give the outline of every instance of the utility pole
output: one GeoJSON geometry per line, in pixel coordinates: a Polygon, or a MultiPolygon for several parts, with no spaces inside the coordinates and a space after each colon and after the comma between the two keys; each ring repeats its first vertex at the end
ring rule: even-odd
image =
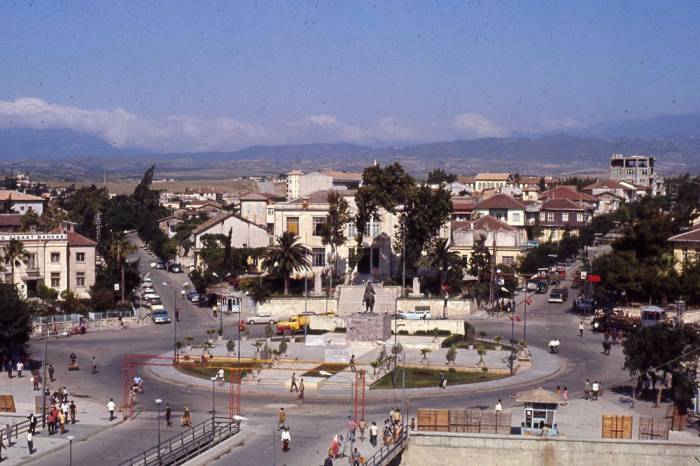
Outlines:
{"type": "Polygon", "coordinates": [[[42,378],[42,429],[46,428],[46,378],[47,364],[48,342],[48,338],[49,334],[48,329],[48,319],[44,323],[45,336],[44,337],[44,346],[42,368],[43,373],[42,378]]]}

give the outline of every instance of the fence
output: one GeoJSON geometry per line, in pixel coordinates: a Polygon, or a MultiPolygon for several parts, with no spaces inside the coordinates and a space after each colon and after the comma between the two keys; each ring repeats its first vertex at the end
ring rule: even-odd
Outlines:
{"type": "Polygon", "coordinates": [[[408,428],[403,428],[400,437],[392,444],[388,445],[384,445],[370,457],[366,459],[365,466],[384,466],[388,464],[400,454],[406,448],[409,434],[408,428]]]}
{"type": "Polygon", "coordinates": [[[163,441],[159,445],[149,449],[121,463],[120,466],[180,465],[189,461],[198,455],[227,439],[235,435],[239,432],[238,424],[225,417],[216,417],[213,422],[210,418],[175,436],[163,441]]]}
{"type": "MultiPolygon", "coordinates": [[[[0,440],[11,438],[18,439],[19,435],[29,430],[30,423],[28,419],[21,422],[0,429],[0,440]]],[[[37,416],[37,426],[40,426],[42,421],[42,416],[37,416]]]]}

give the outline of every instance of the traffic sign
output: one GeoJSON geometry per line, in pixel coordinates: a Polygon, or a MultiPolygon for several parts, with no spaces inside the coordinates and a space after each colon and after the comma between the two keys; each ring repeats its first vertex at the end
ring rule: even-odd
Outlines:
{"type": "Polygon", "coordinates": [[[580,274],[580,279],[582,280],[586,280],[587,276],[587,272],[583,271],[581,271],[580,274]]]}
{"type": "Polygon", "coordinates": [[[588,275],[587,280],[592,283],[597,283],[601,282],[601,276],[599,275],[588,275]]]}

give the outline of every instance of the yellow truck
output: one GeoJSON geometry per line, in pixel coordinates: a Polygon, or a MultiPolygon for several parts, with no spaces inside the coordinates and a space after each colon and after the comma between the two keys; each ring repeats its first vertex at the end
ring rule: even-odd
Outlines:
{"type": "Polygon", "coordinates": [[[278,322],[277,327],[277,334],[289,334],[297,332],[302,330],[310,324],[310,317],[306,315],[295,315],[286,320],[278,322]]]}

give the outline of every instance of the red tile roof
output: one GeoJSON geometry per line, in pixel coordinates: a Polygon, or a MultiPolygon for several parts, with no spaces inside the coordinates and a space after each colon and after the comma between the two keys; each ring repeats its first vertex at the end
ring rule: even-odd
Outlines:
{"type": "Polygon", "coordinates": [[[586,193],[580,192],[570,187],[560,186],[541,193],[540,197],[544,199],[561,199],[561,198],[579,202],[597,202],[597,199],[593,196],[586,193]]]}
{"type": "Polygon", "coordinates": [[[669,242],[690,243],[700,243],[700,227],[699,227],[692,230],[673,236],[668,239],[669,242]]]}
{"type": "Polygon", "coordinates": [[[94,247],[98,244],[94,241],[76,232],[66,231],[60,228],[56,228],[52,230],[51,229],[51,233],[62,233],[67,235],[68,241],[68,246],[79,247],[94,247]]]}
{"type": "Polygon", "coordinates": [[[472,221],[453,221],[451,225],[453,231],[462,230],[477,230],[496,231],[500,230],[511,231],[515,230],[515,228],[492,216],[487,215],[472,221]]]}
{"type": "Polygon", "coordinates": [[[555,198],[546,201],[541,205],[541,210],[554,210],[577,211],[584,211],[583,206],[571,200],[564,198],[555,198]]]}
{"type": "Polygon", "coordinates": [[[457,198],[453,197],[451,200],[453,209],[453,212],[465,212],[465,211],[469,212],[473,211],[474,207],[476,203],[473,199],[457,198]]]}
{"type": "Polygon", "coordinates": [[[8,190],[0,190],[0,201],[6,201],[10,200],[17,201],[27,201],[44,202],[44,198],[27,194],[16,191],[8,190]]]}
{"type": "Polygon", "coordinates": [[[523,203],[505,194],[498,194],[486,199],[485,199],[477,203],[474,207],[475,210],[502,209],[515,209],[522,210],[526,207],[523,203]]]}
{"type": "Polygon", "coordinates": [[[599,180],[589,185],[588,185],[583,188],[584,191],[591,191],[594,189],[618,189],[627,191],[628,190],[632,190],[615,180],[607,179],[599,180]]]}

